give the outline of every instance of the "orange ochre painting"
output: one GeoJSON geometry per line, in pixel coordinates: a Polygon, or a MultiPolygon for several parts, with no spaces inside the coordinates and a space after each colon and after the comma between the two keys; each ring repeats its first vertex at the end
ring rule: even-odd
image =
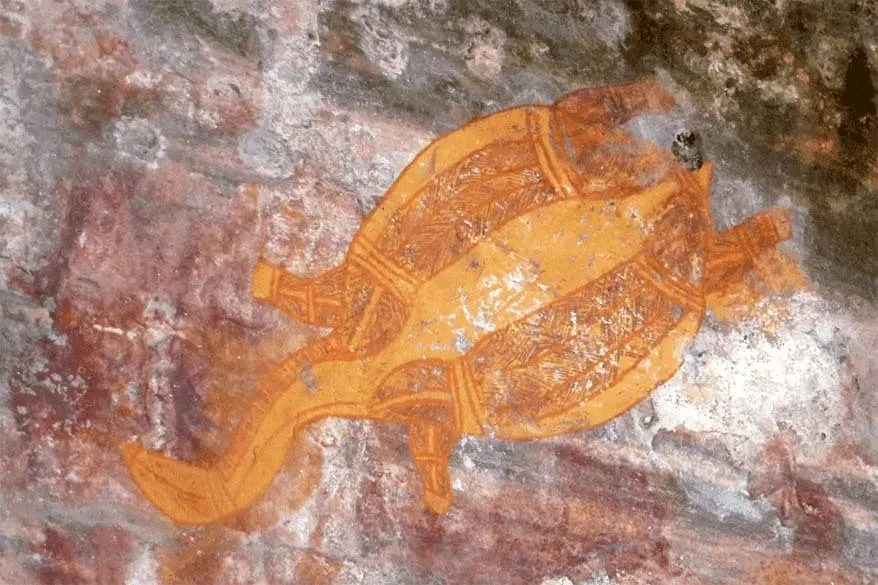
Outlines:
{"type": "Polygon", "coordinates": [[[222,456],[211,466],[175,460],[133,444],[125,445],[124,455],[134,481],[151,502],[176,522],[198,524],[220,521],[249,508],[265,492],[283,465],[290,443],[309,423],[330,417],[365,419],[407,426],[410,449],[421,480],[425,506],[441,515],[453,504],[448,458],[461,435],[488,436],[511,440],[538,439],[594,427],[627,411],[679,370],[683,345],[697,333],[708,305],[728,306],[728,292],[738,288],[763,255],[791,236],[790,215],[780,208],[758,214],[729,230],[715,233],[709,210],[712,165],[687,165],[669,151],[630,135],[622,125],[636,115],[669,111],[675,102],[656,81],[581,90],[564,95],[553,104],[516,107],[474,121],[430,143],[402,173],[355,235],[344,263],[310,280],[259,260],[252,277],[253,297],[272,303],[291,318],[333,330],[284,359],[260,381],[252,403],[222,456]]]}

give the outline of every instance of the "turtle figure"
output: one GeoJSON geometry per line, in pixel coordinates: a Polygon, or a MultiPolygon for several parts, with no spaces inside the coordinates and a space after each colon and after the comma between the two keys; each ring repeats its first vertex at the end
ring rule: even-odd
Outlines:
{"type": "Polygon", "coordinates": [[[176,522],[200,524],[224,520],[254,505],[280,471],[293,438],[311,423],[331,416],[405,425],[427,508],[440,515],[453,504],[448,459],[461,435],[512,440],[538,439],[594,427],[628,410],[674,374],[682,363],[682,348],[698,332],[710,298],[743,281],[759,256],[791,236],[790,214],[780,208],[761,213],[726,231],[715,233],[709,210],[712,164],[678,160],[671,151],[634,137],[622,125],[634,116],[669,111],[675,100],[654,80],[568,92],[551,105],[518,106],[476,120],[430,143],[405,169],[355,235],[344,262],[311,280],[259,259],[252,275],[252,293],[295,319],[332,330],[286,358],[259,381],[253,401],[224,453],[210,467],[179,461],[134,444],[125,445],[124,456],[133,479],[149,500],[176,522]]]}

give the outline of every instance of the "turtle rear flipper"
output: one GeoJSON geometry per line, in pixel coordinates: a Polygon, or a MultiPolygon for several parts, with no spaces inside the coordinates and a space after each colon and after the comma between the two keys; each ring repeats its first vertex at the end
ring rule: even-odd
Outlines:
{"type": "Polygon", "coordinates": [[[259,259],[252,273],[252,293],[255,299],[268,301],[290,317],[308,324],[321,327],[336,327],[345,317],[349,308],[345,294],[345,277],[347,270],[345,264],[330,270],[312,279],[298,276],[263,259],[259,259]]]}

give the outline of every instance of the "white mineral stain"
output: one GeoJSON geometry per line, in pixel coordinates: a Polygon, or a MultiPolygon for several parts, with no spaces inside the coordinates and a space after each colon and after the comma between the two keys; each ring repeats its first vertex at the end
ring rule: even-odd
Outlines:
{"type": "Polygon", "coordinates": [[[627,8],[620,2],[605,0],[601,2],[581,3],[580,15],[590,21],[598,39],[609,46],[619,46],[630,33],[630,18],[627,8]]]}
{"type": "Polygon", "coordinates": [[[144,338],[148,347],[153,350],[154,358],[149,364],[149,375],[147,383],[146,408],[151,430],[146,441],[147,446],[153,449],[161,449],[176,439],[175,426],[167,422],[173,422],[176,415],[174,401],[170,399],[174,393],[171,382],[171,375],[177,366],[171,354],[170,338],[180,335],[176,329],[177,318],[175,309],[169,301],[154,297],[147,302],[141,318],[145,324],[144,338]]]}
{"type": "MultiPolygon", "coordinates": [[[[125,160],[138,162],[144,164],[151,169],[157,169],[159,161],[164,158],[167,147],[167,141],[161,131],[147,120],[141,118],[123,117],[113,123],[112,135],[117,153],[125,160]]],[[[211,125],[216,126],[215,120],[211,125]]]]}
{"type": "Polygon", "coordinates": [[[493,307],[488,303],[481,303],[474,317],[468,306],[467,295],[461,290],[460,297],[460,305],[466,319],[478,333],[486,333],[494,331],[497,327],[490,320],[488,315],[496,314],[490,310],[495,308],[496,302],[493,307]]]}
{"type": "Polygon", "coordinates": [[[418,3],[418,0],[353,0],[353,4],[370,5],[377,5],[392,8],[401,8],[418,3]]]}
{"type": "Polygon", "coordinates": [[[700,433],[713,433],[724,442],[731,452],[748,459],[755,457],[762,446],[777,434],[779,421],[784,421],[803,441],[800,449],[803,455],[818,458],[826,456],[840,430],[845,409],[841,399],[838,348],[845,345],[846,320],[817,295],[806,293],[793,298],[785,325],[772,337],[766,335],[763,325],[756,320],[741,323],[732,332],[720,332],[706,324],[688,352],[685,362],[677,376],[653,394],[653,402],[658,421],[656,428],[674,429],[681,428],[700,433]],[[708,389],[708,399],[693,401],[686,389],[689,384],[708,389]]]}
{"type": "Polygon", "coordinates": [[[125,585],[160,585],[158,574],[158,563],[151,548],[145,547],[141,551],[129,567],[125,580],[125,585]]]}
{"type": "Polygon", "coordinates": [[[760,522],[771,510],[770,504],[761,500],[755,501],[751,499],[744,485],[737,489],[710,480],[684,473],[678,475],[678,481],[692,504],[722,521],[726,520],[731,517],[754,523],[760,522]]]}
{"type": "Polygon", "coordinates": [[[364,490],[362,485],[371,478],[375,463],[369,456],[370,443],[374,442],[372,427],[364,422],[338,419],[328,419],[313,428],[313,432],[320,436],[323,449],[323,461],[322,478],[318,487],[321,504],[318,513],[323,522],[323,537],[321,549],[334,554],[344,555],[351,551],[358,551],[363,549],[362,534],[358,531],[350,529],[356,522],[358,503],[364,490]],[[326,509],[332,509],[332,515],[326,516],[326,509]],[[351,442],[352,437],[358,438],[355,442],[351,442]]]}
{"type": "Polygon", "coordinates": [[[479,281],[478,286],[481,290],[488,290],[487,295],[479,295],[476,300],[471,300],[462,288],[458,291],[461,310],[465,319],[475,332],[488,333],[498,329],[495,320],[498,315],[511,315],[514,320],[525,316],[540,308],[550,297],[548,288],[535,282],[539,275],[530,265],[522,264],[498,279],[496,275],[487,275],[479,281]]]}
{"type": "Polygon", "coordinates": [[[99,324],[93,324],[92,327],[96,330],[105,333],[122,336],[126,335],[125,331],[117,327],[107,326],[103,326],[99,324]]]}
{"type": "Polygon", "coordinates": [[[472,341],[468,338],[466,329],[454,329],[454,335],[453,346],[456,351],[461,354],[466,354],[472,346],[472,341]]]}
{"type": "Polygon", "coordinates": [[[582,583],[581,585],[614,585],[614,582],[610,578],[608,574],[602,571],[597,573],[592,574],[592,577],[588,580],[582,583]]]}
{"type": "Polygon", "coordinates": [[[503,282],[507,289],[512,291],[521,292],[523,289],[524,284],[526,280],[522,270],[521,266],[517,266],[513,272],[508,273],[503,276],[503,282]]]}
{"type": "Polygon", "coordinates": [[[561,577],[554,577],[543,579],[540,583],[540,585],[574,585],[573,581],[568,577],[565,576],[561,577]]]}

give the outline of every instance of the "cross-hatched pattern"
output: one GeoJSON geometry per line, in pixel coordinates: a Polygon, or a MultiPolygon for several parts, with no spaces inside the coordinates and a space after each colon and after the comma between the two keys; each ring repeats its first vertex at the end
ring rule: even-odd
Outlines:
{"type": "Polygon", "coordinates": [[[551,131],[557,157],[578,172],[571,174],[579,195],[588,198],[597,194],[610,193],[620,198],[653,186],[664,180],[676,170],[676,164],[670,156],[647,141],[637,140],[623,130],[583,125],[568,115],[558,112],[555,116],[551,131]]]}
{"type": "Polygon", "coordinates": [[[518,140],[500,140],[466,158],[445,172],[435,177],[391,219],[378,245],[379,249],[395,263],[421,280],[425,280],[453,261],[500,226],[531,209],[556,200],[560,197],[538,168],[537,158],[528,136],[518,140]]]}
{"type": "Polygon", "coordinates": [[[612,385],[629,369],[635,366],[684,317],[684,310],[641,274],[641,265],[633,260],[514,324],[483,339],[468,356],[480,387],[481,402],[492,425],[521,424],[565,411],[577,406],[594,394],[612,385]]]}
{"type": "Polygon", "coordinates": [[[696,283],[700,282],[703,269],[704,253],[707,246],[706,235],[710,233],[711,226],[707,210],[699,206],[697,201],[683,194],[679,194],[669,200],[655,220],[655,233],[661,236],[651,240],[649,245],[650,253],[663,267],[664,272],[675,279],[696,283]]]}

